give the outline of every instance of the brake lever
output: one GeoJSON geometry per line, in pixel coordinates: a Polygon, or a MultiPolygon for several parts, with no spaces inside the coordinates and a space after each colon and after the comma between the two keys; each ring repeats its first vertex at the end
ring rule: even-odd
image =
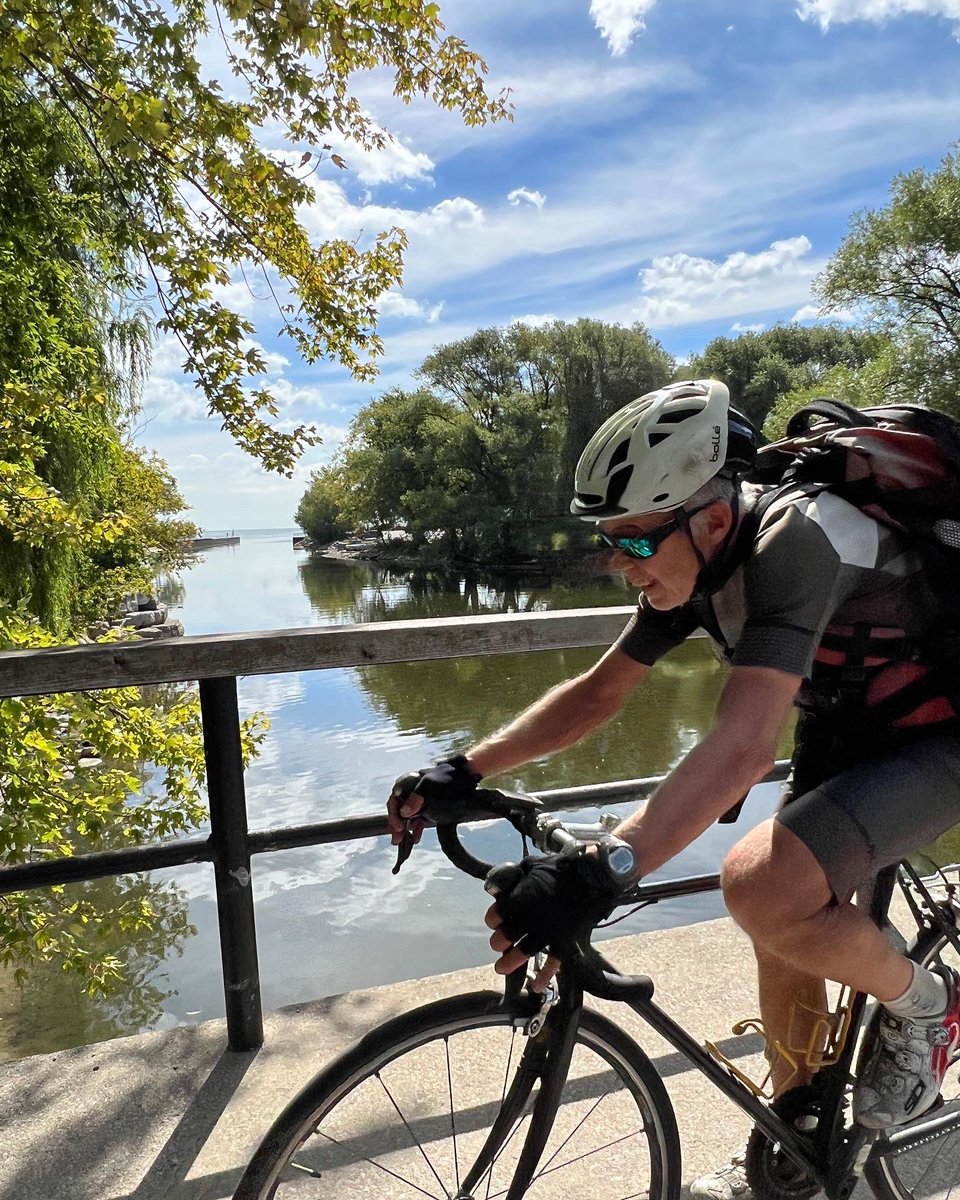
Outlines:
{"type": "Polygon", "coordinates": [[[412,829],[412,819],[408,819],[405,824],[403,835],[401,840],[397,846],[397,858],[391,873],[394,875],[398,874],[402,866],[410,856],[415,845],[415,841],[412,829]]]}

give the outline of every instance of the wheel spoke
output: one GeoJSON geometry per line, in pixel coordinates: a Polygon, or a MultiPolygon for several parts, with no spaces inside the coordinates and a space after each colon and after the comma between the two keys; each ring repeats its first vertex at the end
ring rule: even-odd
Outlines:
{"type": "MultiPolygon", "coordinates": [[[[547,1175],[570,1166],[587,1158],[626,1141],[635,1136],[635,1132],[613,1140],[603,1145],[540,1173],[535,1176],[530,1185],[532,1187],[535,1182],[547,1175]]],[[[493,1194],[490,1200],[497,1200],[507,1194],[508,1188],[493,1194]]],[[[647,1194],[642,1192],[637,1195],[647,1194]]]]}
{"type": "Polygon", "coordinates": [[[414,1145],[417,1148],[440,1187],[447,1200],[451,1200],[450,1194],[447,1190],[424,1148],[415,1135],[407,1120],[386,1084],[382,1078],[379,1071],[375,1076],[407,1130],[414,1145]]]}
{"type": "Polygon", "coordinates": [[[571,1166],[605,1150],[629,1140],[643,1130],[636,1130],[611,1141],[541,1172],[534,1179],[539,1179],[558,1170],[571,1166]]]}
{"type": "MultiPolygon", "coordinates": [[[[366,1157],[362,1160],[414,1190],[433,1200],[441,1200],[435,1194],[427,1191],[415,1183],[371,1158],[366,1157]]],[[[323,1131],[318,1131],[320,1136],[325,1138],[335,1145],[342,1145],[339,1141],[323,1131]]],[[[449,1194],[443,1188],[446,1199],[450,1200],[449,1194]]],[[[297,1163],[298,1169],[304,1169],[297,1163]]]]}
{"type": "Polygon", "coordinates": [[[453,1087],[449,1048],[449,1037],[444,1038],[450,1108],[450,1118],[452,1135],[456,1190],[459,1194],[460,1188],[460,1175],[459,1171],[455,1111],[453,1096],[453,1087]]]}
{"type": "Polygon", "coordinates": [[[557,1147],[538,1173],[537,1178],[546,1173],[550,1165],[563,1149],[576,1134],[583,1125],[607,1097],[611,1093],[603,1093],[594,1103],[590,1109],[557,1147]]]}
{"type": "MultiPolygon", "coordinates": [[[[500,1099],[500,1110],[502,1110],[506,1098],[510,1076],[510,1071],[516,1045],[516,1029],[514,1028],[511,1034],[500,1099]]],[[[487,1178],[485,1200],[489,1200],[494,1167],[503,1150],[512,1138],[523,1119],[521,1115],[521,1121],[518,1121],[514,1129],[494,1157],[487,1172],[487,1178]]]]}

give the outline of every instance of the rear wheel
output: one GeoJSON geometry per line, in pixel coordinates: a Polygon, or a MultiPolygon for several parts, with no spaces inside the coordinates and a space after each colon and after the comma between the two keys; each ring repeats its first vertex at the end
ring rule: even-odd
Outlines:
{"type": "MultiPolygon", "coordinates": [[[[864,1175],[878,1200],[943,1200],[960,1194],[960,1064],[954,1063],[947,1071],[941,1090],[944,1104],[916,1121],[918,1127],[930,1126],[919,1143],[882,1157],[873,1157],[865,1164],[864,1175]]],[[[960,956],[953,944],[943,933],[934,932],[919,940],[908,956],[925,966],[946,965],[960,970],[960,956]]]]}
{"type": "MultiPolygon", "coordinates": [[[[526,1028],[537,1007],[529,996],[505,1006],[501,995],[487,991],[440,1001],[386,1023],[328,1066],[291,1103],[273,1125],[242,1178],[234,1200],[329,1200],[371,1196],[383,1200],[499,1200],[521,1194],[510,1188],[539,1086],[526,1028]]],[[[680,1147],[672,1106],[658,1074],[638,1046],[609,1020],[583,1009],[570,1067],[553,1129],[525,1196],[537,1200],[562,1196],[568,1200],[677,1200],[680,1183],[680,1147]]]]}

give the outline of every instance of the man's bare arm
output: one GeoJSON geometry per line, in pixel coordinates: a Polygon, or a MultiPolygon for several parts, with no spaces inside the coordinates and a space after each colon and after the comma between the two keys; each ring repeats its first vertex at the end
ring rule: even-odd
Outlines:
{"type": "Polygon", "coordinates": [[[471,769],[485,777],[492,776],[573,745],[617,714],[630,692],[645,678],[650,668],[636,662],[616,647],[611,647],[595,666],[586,672],[555,687],[506,726],[466,753],[471,769]]]}

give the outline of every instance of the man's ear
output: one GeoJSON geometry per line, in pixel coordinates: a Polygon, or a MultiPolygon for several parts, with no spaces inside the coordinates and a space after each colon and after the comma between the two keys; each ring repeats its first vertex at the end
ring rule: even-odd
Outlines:
{"type": "Polygon", "coordinates": [[[702,519],[701,529],[711,546],[719,546],[727,536],[733,524],[733,512],[730,504],[723,500],[718,499],[698,514],[702,519]]]}

